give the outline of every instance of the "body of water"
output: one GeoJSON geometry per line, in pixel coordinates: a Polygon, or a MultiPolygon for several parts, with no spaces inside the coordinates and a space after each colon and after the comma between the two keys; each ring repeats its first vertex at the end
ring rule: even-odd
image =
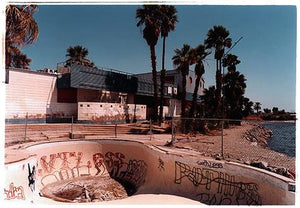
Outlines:
{"type": "Polygon", "coordinates": [[[264,126],[269,129],[273,131],[273,135],[270,139],[266,140],[268,141],[268,146],[273,150],[287,155],[291,157],[295,157],[296,147],[295,143],[296,133],[296,126],[295,122],[267,122],[263,124],[265,125],[264,126]]]}

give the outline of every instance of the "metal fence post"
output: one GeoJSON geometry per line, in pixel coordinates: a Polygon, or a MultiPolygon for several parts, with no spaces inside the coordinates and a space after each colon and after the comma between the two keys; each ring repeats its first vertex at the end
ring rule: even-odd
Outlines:
{"type": "Polygon", "coordinates": [[[174,128],[174,117],[172,117],[171,126],[172,134],[171,143],[173,144],[175,141],[174,128]]]}
{"type": "Polygon", "coordinates": [[[224,120],[222,120],[221,124],[222,122],[222,126],[221,139],[221,156],[224,160],[224,120]]]}
{"type": "Polygon", "coordinates": [[[115,123],[115,138],[117,138],[117,123],[115,123]]]}
{"type": "Polygon", "coordinates": [[[27,122],[28,118],[28,112],[26,113],[25,122],[25,131],[24,140],[26,140],[27,136],[27,124],[28,120],[27,122]]]}
{"type": "Polygon", "coordinates": [[[75,138],[74,137],[73,132],[73,125],[74,119],[72,115],[72,117],[71,130],[71,139],[75,138]]]}
{"type": "Polygon", "coordinates": [[[150,141],[152,138],[152,133],[153,135],[152,130],[152,119],[150,119],[150,121],[149,128],[150,128],[149,132],[150,136],[150,141]]]}

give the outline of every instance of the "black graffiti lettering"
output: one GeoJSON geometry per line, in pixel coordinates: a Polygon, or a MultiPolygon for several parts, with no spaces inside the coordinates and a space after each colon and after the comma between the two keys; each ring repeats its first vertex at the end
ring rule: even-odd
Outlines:
{"type": "Polygon", "coordinates": [[[175,184],[181,184],[183,179],[185,178],[193,183],[194,186],[198,186],[205,187],[205,190],[209,191],[213,191],[214,187],[217,187],[215,191],[216,195],[214,196],[209,196],[204,194],[200,195],[200,200],[204,203],[212,204],[216,204],[219,199],[220,204],[225,204],[229,203],[229,198],[232,204],[232,198],[235,198],[235,203],[238,204],[257,205],[261,205],[262,203],[260,195],[258,193],[258,188],[257,184],[253,183],[235,182],[235,177],[228,174],[205,168],[201,168],[191,167],[189,165],[182,163],[178,161],[175,161],[175,184]]]}
{"type": "Polygon", "coordinates": [[[196,162],[198,163],[196,164],[211,168],[223,168],[223,167],[222,163],[215,163],[210,161],[204,160],[200,160],[196,162]]]}
{"type": "Polygon", "coordinates": [[[28,162],[28,178],[29,184],[28,184],[32,192],[35,190],[35,186],[36,172],[35,166],[33,164],[32,171],[31,170],[30,164],[28,162]]]}

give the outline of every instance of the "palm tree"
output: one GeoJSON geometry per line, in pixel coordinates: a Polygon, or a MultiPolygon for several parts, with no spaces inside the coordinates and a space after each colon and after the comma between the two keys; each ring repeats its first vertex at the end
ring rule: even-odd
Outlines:
{"type": "Polygon", "coordinates": [[[136,11],[136,19],[138,19],[139,20],[137,24],[138,27],[143,27],[144,25],[143,33],[143,37],[146,41],[148,45],[150,48],[151,57],[152,69],[152,76],[154,92],[153,108],[154,110],[153,119],[156,123],[157,119],[157,81],[156,60],[155,47],[157,43],[160,33],[160,20],[159,22],[160,17],[159,6],[155,5],[143,5],[142,8],[138,8],[136,11]]]}
{"type": "Polygon", "coordinates": [[[241,74],[237,71],[236,70],[236,66],[241,62],[239,61],[237,56],[232,54],[228,54],[224,59],[223,57],[223,67],[227,67],[228,73],[224,75],[223,82],[223,86],[224,104],[226,107],[226,111],[228,115],[229,118],[236,119],[240,119],[243,117],[242,114],[242,104],[243,100],[242,99],[245,92],[246,84],[246,80],[243,74],[241,74]]]}
{"type": "Polygon", "coordinates": [[[90,67],[94,67],[94,63],[87,59],[88,53],[89,55],[88,49],[79,45],[73,47],[71,46],[67,49],[67,53],[66,56],[70,58],[67,60],[65,65],[67,66],[71,66],[73,64],[77,65],[81,65],[90,67]]]}
{"type": "Polygon", "coordinates": [[[14,53],[11,58],[12,62],[11,60],[10,66],[13,67],[23,69],[29,69],[28,66],[30,65],[31,59],[28,58],[26,54],[23,54],[17,47],[14,53]]]}
{"type": "Polygon", "coordinates": [[[188,75],[189,71],[189,67],[193,62],[193,54],[194,52],[188,44],[184,44],[181,50],[179,49],[175,49],[174,51],[176,55],[172,57],[173,63],[176,68],[181,72],[182,78],[182,84],[181,103],[181,117],[185,117],[186,97],[186,76],[188,75]]]}
{"type": "Polygon", "coordinates": [[[223,79],[224,84],[223,88],[224,100],[225,105],[227,110],[225,111],[228,113],[228,117],[232,119],[242,119],[242,108],[243,96],[245,92],[246,86],[246,80],[243,74],[240,74],[240,72],[236,71],[232,72],[230,72],[225,75],[223,79]]]}
{"type": "Polygon", "coordinates": [[[13,60],[11,60],[14,56],[15,50],[16,48],[20,49],[22,47],[26,45],[32,44],[38,37],[38,26],[36,22],[33,17],[33,15],[37,9],[37,5],[28,5],[24,6],[16,5],[8,5],[6,8],[6,33],[5,40],[6,52],[5,50],[6,58],[5,63],[8,68],[13,60]]]}
{"type": "Polygon", "coordinates": [[[236,70],[236,64],[237,66],[240,62],[241,61],[237,59],[239,58],[235,55],[231,54],[227,54],[223,59],[223,67],[227,67],[229,73],[231,72],[235,72],[236,70]]]}
{"type": "Polygon", "coordinates": [[[178,21],[178,19],[176,15],[177,11],[175,7],[166,5],[161,5],[160,7],[161,17],[160,22],[161,20],[161,35],[163,39],[163,43],[162,60],[162,67],[160,77],[161,84],[160,89],[160,103],[159,120],[160,124],[162,122],[163,112],[163,103],[164,95],[165,75],[165,45],[166,37],[168,37],[169,32],[175,30],[175,25],[178,21]]]}
{"type": "Polygon", "coordinates": [[[242,102],[242,111],[243,117],[246,117],[250,115],[251,114],[253,114],[253,108],[252,110],[253,104],[252,100],[251,102],[249,98],[243,97],[242,102]]]}
{"type": "Polygon", "coordinates": [[[255,111],[256,109],[256,111],[258,115],[260,108],[261,110],[261,103],[259,102],[255,102],[255,103],[253,107],[255,111]]]}
{"type": "Polygon", "coordinates": [[[221,105],[221,96],[222,80],[222,76],[221,67],[222,67],[221,63],[224,53],[226,47],[229,48],[231,47],[231,42],[232,42],[231,38],[228,38],[229,34],[230,34],[228,30],[224,27],[220,25],[218,25],[209,30],[207,34],[207,39],[205,40],[205,44],[207,48],[214,48],[215,50],[214,58],[216,59],[216,94],[218,101],[217,116],[219,112],[221,105]]]}
{"type": "Polygon", "coordinates": [[[203,99],[203,104],[205,109],[204,114],[205,117],[210,117],[212,118],[216,116],[216,111],[218,103],[218,101],[216,95],[216,91],[215,86],[212,86],[207,89],[204,89],[204,93],[201,97],[202,101],[203,99]]]}
{"type": "Polygon", "coordinates": [[[202,76],[205,72],[204,65],[204,63],[203,63],[205,59],[211,52],[204,51],[206,50],[205,46],[200,44],[194,50],[195,55],[194,60],[196,64],[195,65],[195,70],[196,78],[194,90],[193,95],[192,104],[190,110],[190,117],[192,117],[194,116],[194,112],[197,101],[198,89],[199,89],[200,81],[202,77],[202,76]]]}

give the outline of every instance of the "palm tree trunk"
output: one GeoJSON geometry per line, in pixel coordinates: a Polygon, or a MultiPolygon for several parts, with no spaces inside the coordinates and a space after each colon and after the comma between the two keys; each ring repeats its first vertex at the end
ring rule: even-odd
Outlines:
{"type": "Polygon", "coordinates": [[[183,72],[182,75],[182,90],[181,105],[181,117],[185,117],[185,113],[186,97],[186,76],[183,72]]]}
{"type": "Polygon", "coordinates": [[[151,55],[152,71],[152,76],[154,92],[153,109],[153,117],[152,117],[154,122],[158,121],[157,120],[157,111],[158,113],[157,104],[157,78],[156,63],[155,46],[153,45],[150,46],[151,55]]]}
{"type": "Polygon", "coordinates": [[[198,74],[196,79],[195,86],[193,94],[193,98],[192,103],[190,110],[190,117],[194,117],[195,105],[196,107],[197,99],[197,94],[199,87],[201,78],[203,74],[199,75],[201,74],[198,74]]]}
{"type": "Polygon", "coordinates": [[[163,40],[163,44],[162,61],[162,67],[160,77],[161,82],[160,95],[160,103],[159,120],[159,124],[161,124],[163,119],[163,107],[164,93],[165,77],[165,41],[166,37],[164,35],[163,40]]]}

